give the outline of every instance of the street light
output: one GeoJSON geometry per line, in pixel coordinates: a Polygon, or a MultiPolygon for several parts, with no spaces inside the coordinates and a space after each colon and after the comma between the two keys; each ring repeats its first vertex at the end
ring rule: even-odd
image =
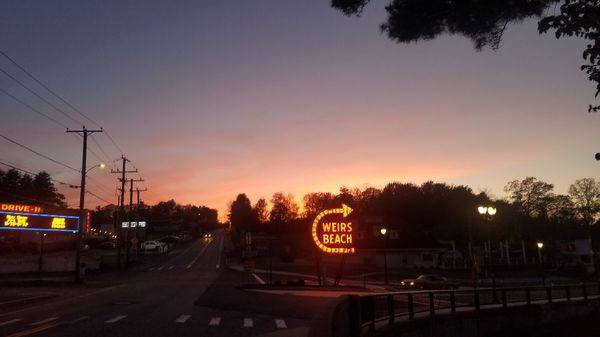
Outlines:
{"type": "Polygon", "coordinates": [[[380,230],[381,235],[383,236],[385,241],[384,242],[384,279],[385,285],[388,285],[388,280],[387,261],[387,238],[386,233],[387,235],[387,229],[384,227],[383,226],[380,230]]]}
{"type": "MultiPolygon", "coordinates": [[[[487,249],[486,249],[488,260],[485,265],[486,269],[486,274],[490,272],[489,267],[491,263],[491,242],[490,237],[491,223],[493,216],[497,213],[497,209],[492,206],[479,206],[477,209],[479,214],[483,216],[489,223],[487,227],[487,249]]],[[[492,273],[492,287],[494,290],[494,301],[497,301],[496,290],[495,292],[496,284],[495,274],[492,273]]],[[[486,246],[484,243],[484,248],[486,246]]]]}
{"type": "Polygon", "coordinates": [[[543,267],[542,254],[542,250],[544,246],[544,244],[542,241],[538,241],[536,244],[536,245],[538,249],[538,256],[540,271],[541,276],[543,285],[547,284],[546,283],[545,280],[545,276],[543,267]]]}
{"type": "Polygon", "coordinates": [[[107,166],[103,163],[100,163],[91,167],[87,170],[86,171],[86,175],[92,170],[96,168],[104,169],[107,166]]]}

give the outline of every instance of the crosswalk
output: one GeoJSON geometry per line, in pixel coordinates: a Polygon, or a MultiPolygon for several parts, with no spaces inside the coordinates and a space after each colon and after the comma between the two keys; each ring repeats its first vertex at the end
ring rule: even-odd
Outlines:
{"type": "MultiPolygon", "coordinates": [[[[69,320],[61,321],[59,316],[54,316],[30,322],[23,318],[15,318],[3,321],[0,320],[0,327],[15,325],[21,322],[27,325],[30,329],[9,336],[17,337],[18,336],[25,336],[34,331],[41,331],[47,329],[66,323],[72,324],[78,322],[90,319],[90,317],[86,316],[69,320]]],[[[249,317],[244,317],[243,319],[235,318],[226,318],[227,325],[237,325],[244,329],[250,329],[255,327],[255,322],[253,318],[249,317]]],[[[114,325],[115,324],[127,324],[128,315],[121,314],[116,316],[105,317],[104,324],[114,325]]],[[[193,315],[183,313],[173,318],[173,322],[179,324],[186,324],[193,320],[193,315]]],[[[218,327],[222,325],[224,321],[222,317],[215,316],[210,318],[207,322],[208,327],[218,327]]],[[[285,319],[274,319],[271,324],[271,328],[280,329],[288,329],[285,319]]],[[[194,324],[202,323],[203,320],[196,320],[194,324]]]]}

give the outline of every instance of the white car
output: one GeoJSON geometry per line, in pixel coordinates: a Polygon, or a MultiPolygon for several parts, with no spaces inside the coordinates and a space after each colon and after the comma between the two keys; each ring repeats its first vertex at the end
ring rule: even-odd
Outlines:
{"type": "Polygon", "coordinates": [[[141,243],[140,249],[146,251],[154,251],[163,252],[167,250],[166,244],[162,242],[154,240],[150,240],[152,241],[145,241],[141,243]]]}

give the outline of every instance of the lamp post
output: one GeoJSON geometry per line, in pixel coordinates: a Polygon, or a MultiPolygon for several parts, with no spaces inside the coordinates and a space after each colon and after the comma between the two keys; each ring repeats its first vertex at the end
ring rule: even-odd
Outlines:
{"type": "Polygon", "coordinates": [[[541,277],[542,277],[542,282],[544,286],[546,284],[545,280],[545,276],[543,267],[542,250],[544,246],[544,244],[542,241],[538,241],[536,244],[538,253],[538,259],[541,277]]]}
{"type": "Polygon", "coordinates": [[[491,242],[490,238],[491,224],[493,217],[497,212],[497,209],[491,206],[479,206],[477,209],[479,214],[483,216],[488,222],[487,231],[487,262],[485,265],[486,269],[486,273],[491,274],[492,282],[493,294],[494,302],[497,302],[496,285],[496,281],[495,274],[490,272],[490,267],[492,258],[491,253],[491,242]]]}
{"type": "Polygon", "coordinates": [[[380,229],[380,232],[382,236],[384,239],[384,279],[385,285],[388,285],[388,280],[387,261],[387,238],[386,233],[387,235],[387,229],[384,227],[380,229]]]}

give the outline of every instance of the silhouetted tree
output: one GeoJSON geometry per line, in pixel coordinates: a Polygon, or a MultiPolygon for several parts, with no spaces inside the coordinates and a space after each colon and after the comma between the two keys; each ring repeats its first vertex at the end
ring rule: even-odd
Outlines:
{"type": "Polygon", "coordinates": [[[554,188],[553,184],[548,183],[541,181],[534,177],[528,177],[522,180],[513,180],[506,185],[504,189],[509,195],[509,200],[514,204],[519,207],[524,214],[530,217],[537,217],[547,215],[547,209],[553,196],[552,192],[554,188]]]}
{"type": "Polygon", "coordinates": [[[47,172],[40,172],[34,176],[27,174],[22,174],[16,170],[12,169],[6,171],[0,170],[0,201],[9,202],[18,202],[32,204],[39,204],[43,206],[66,207],[65,198],[55,187],[51,177],[47,172]]]}
{"type": "Polygon", "coordinates": [[[253,210],[259,223],[263,223],[263,224],[269,221],[269,213],[267,209],[268,204],[264,198],[260,198],[255,204],[253,208],[253,210]]]}
{"type": "Polygon", "coordinates": [[[289,194],[286,195],[280,192],[273,194],[271,201],[272,207],[270,214],[270,221],[272,225],[282,228],[292,223],[298,216],[298,205],[295,203],[293,195],[289,194]]]}
{"type": "MultiPolygon", "coordinates": [[[[442,34],[460,34],[472,40],[477,51],[487,47],[497,50],[501,45],[502,37],[507,25],[519,22],[530,17],[540,18],[551,4],[559,3],[559,0],[457,0],[453,1],[441,0],[390,0],[385,8],[388,15],[386,21],[379,27],[392,40],[402,43],[407,43],[433,39],[442,34]]],[[[557,38],[575,36],[591,41],[584,50],[583,58],[588,62],[580,68],[586,72],[590,81],[596,83],[596,97],[600,96],[600,0],[565,0],[560,7],[560,14],[546,16],[539,23],[538,29],[541,34],[555,29],[557,38]]],[[[349,16],[354,15],[359,16],[365,7],[372,0],[332,0],[331,5],[349,16]]],[[[589,111],[600,111],[600,106],[589,105],[589,111]]]]}
{"type": "Polygon", "coordinates": [[[592,178],[583,178],[575,181],[569,188],[569,194],[572,199],[572,208],[584,225],[589,226],[593,225],[597,221],[600,210],[600,182],[598,182],[592,178]]]}
{"type": "Polygon", "coordinates": [[[257,218],[252,208],[251,203],[249,199],[246,195],[242,193],[237,196],[236,200],[232,202],[230,208],[230,212],[228,216],[233,230],[239,233],[247,231],[252,231],[253,227],[257,222],[257,218]]]}
{"type": "Polygon", "coordinates": [[[328,192],[326,193],[316,192],[307,194],[303,197],[304,207],[304,216],[308,218],[312,218],[316,216],[320,212],[323,210],[334,206],[335,198],[333,194],[328,192]]]}
{"type": "MultiPolygon", "coordinates": [[[[565,0],[560,9],[560,14],[548,16],[540,21],[538,28],[541,33],[545,33],[552,29],[555,30],[555,34],[556,38],[577,36],[590,42],[583,51],[583,59],[589,63],[582,65],[580,69],[586,72],[589,80],[596,83],[596,97],[600,96],[600,0],[565,0]]],[[[596,112],[600,111],[600,105],[594,106],[591,104],[587,110],[596,112]]]]}

